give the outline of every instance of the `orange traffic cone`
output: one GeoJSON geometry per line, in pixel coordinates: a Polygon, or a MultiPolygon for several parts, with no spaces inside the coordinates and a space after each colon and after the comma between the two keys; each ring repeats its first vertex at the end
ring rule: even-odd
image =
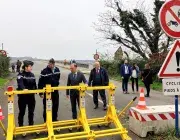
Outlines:
{"type": "Polygon", "coordinates": [[[0,120],[3,120],[4,118],[2,111],[1,105],[0,107],[0,120]]]}
{"type": "Polygon", "coordinates": [[[2,128],[6,137],[7,133],[5,128],[2,122],[2,121],[4,118],[2,111],[1,105],[0,107],[0,128],[2,128]]]}
{"type": "Polygon", "coordinates": [[[140,95],[138,105],[137,104],[136,108],[142,110],[146,110],[147,109],[144,95],[144,89],[142,88],[140,92],[140,95]]]}

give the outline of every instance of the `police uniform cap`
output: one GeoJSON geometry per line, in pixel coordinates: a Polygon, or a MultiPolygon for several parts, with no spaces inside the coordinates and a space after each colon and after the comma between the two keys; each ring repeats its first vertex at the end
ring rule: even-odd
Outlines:
{"type": "Polygon", "coordinates": [[[52,57],[49,61],[49,63],[55,64],[55,61],[52,57]]]}
{"type": "Polygon", "coordinates": [[[26,67],[30,65],[33,66],[34,64],[32,61],[26,60],[24,62],[23,60],[24,67],[26,67]]]}

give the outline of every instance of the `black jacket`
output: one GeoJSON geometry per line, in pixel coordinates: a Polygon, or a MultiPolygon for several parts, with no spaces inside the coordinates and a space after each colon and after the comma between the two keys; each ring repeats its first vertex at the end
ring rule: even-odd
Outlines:
{"type": "MultiPolygon", "coordinates": [[[[17,77],[17,86],[18,86],[17,90],[22,90],[26,89],[31,90],[37,89],[35,76],[34,75],[33,73],[29,72],[27,72],[23,71],[19,73],[17,77]]],[[[27,96],[30,94],[25,94],[23,95],[18,95],[21,96],[27,96]]],[[[34,94],[30,95],[32,96],[33,95],[34,97],[34,94]]]]}
{"type": "Polygon", "coordinates": [[[49,84],[53,87],[59,86],[60,75],[60,71],[59,68],[55,67],[54,69],[54,73],[49,67],[46,67],[46,68],[42,70],[40,76],[38,84],[38,88],[41,89],[42,89],[48,84],[49,84]]]}
{"type": "MultiPolygon", "coordinates": [[[[71,73],[68,75],[67,86],[76,86],[83,82],[83,83],[87,84],[87,81],[83,73],[79,72],[75,73],[77,74],[75,79],[73,76],[75,74],[71,73]]],[[[78,93],[80,91],[76,90],[72,89],[72,90],[67,89],[66,91],[66,95],[68,95],[74,92],[78,93]]]]}
{"type": "MultiPolygon", "coordinates": [[[[105,86],[109,85],[109,79],[107,71],[103,68],[101,66],[100,71],[101,82],[102,86],[105,86]]],[[[94,83],[96,76],[96,70],[94,67],[91,71],[88,84],[89,86],[93,85],[91,86],[95,86],[95,81],[94,83]]]]}
{"type": "Polygon", "coordinates": [[[144,83],[151,84],[153,83],[153,77],[152,70],[150,69],[144,69],[142,72],[142,78],[144,82],[144,83]]]}

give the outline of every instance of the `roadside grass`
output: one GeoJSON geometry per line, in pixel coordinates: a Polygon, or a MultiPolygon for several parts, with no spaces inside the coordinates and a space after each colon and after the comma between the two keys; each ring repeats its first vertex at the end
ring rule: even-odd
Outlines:
{"type": "Polygon", "coordinates": [[[179,140],[179,138],[176,138],[175,135],[175,129],[167,129],[167,131],[163,132],[160,133],[155,135],[151,135],[149,134],[147,138],[147,140],[179,140]]]}
{"type": "MultiPolygon", "coordinates": [[[[159,91],[163,90],[162,89],[162,83],[158,82],[154,81],[156,82],[153,82],[152,86],[151,84],[151,89],[159,91]]],[[[111,79],[118,81],[122,81],[122,79],[120,75],[116,75],[114,76],[110,76],[111,79]]],[[[144,88],[144,83],[140,80],[142,79],[139,79],[139,86],[143,86],[144,88]]],[[[130,82],[131,82],[131,81],[130,80],[130,82]]]]}
{"type": "MultiPolygon", "coordinates": [[[[146,138],[140,138],[135,140],[179,140],[180,138],[176,138],[175,135],[175,129],[171,128],[169,128],[167,127],[166,131],[162,132],[161,133],[161,129],[158,133],[159,134],[157,134],[152,133],[154,132],[148,133],[146,138]]],[[[124,116],[120,119],[123,124],[123,125],[125,128],[129,128],[129,119],[128,114],[124,114],[126,115],[124,116]]]]}
{"type": "Polygon", "coordinates": [[[0,77],[0,89],[3,85],[4,87],[4,85],[8,80],[9,79],[3,78],[0,77]]]}

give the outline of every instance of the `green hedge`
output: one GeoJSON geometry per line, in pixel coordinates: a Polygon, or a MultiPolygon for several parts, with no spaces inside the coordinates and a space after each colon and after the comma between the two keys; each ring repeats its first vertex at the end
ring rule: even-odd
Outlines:
{"type": "MultiPolygon", "coordinates": [[[[124,60],[118,61],[109,61],[101,60],[101,64],[103,68],[104,67],[106,69],[107,69],[109,75],[111,76],[115,76],[120,74],[120,67],[122,63],[123,65],[124,60]]],[[[134,64],[132,63],[136,63],[140,69],[140,70],[144,69],[144,66],[146,62],[143,60],[129,60],[129,64],[132,65],[134,64]]]]}
{"type": "Polygon", "coordinates": [[[11,58],[0,55],[0,77],[4,77],[8,75],[7,74],[9,73],[10,62],[10,59],[11,58]]]}

